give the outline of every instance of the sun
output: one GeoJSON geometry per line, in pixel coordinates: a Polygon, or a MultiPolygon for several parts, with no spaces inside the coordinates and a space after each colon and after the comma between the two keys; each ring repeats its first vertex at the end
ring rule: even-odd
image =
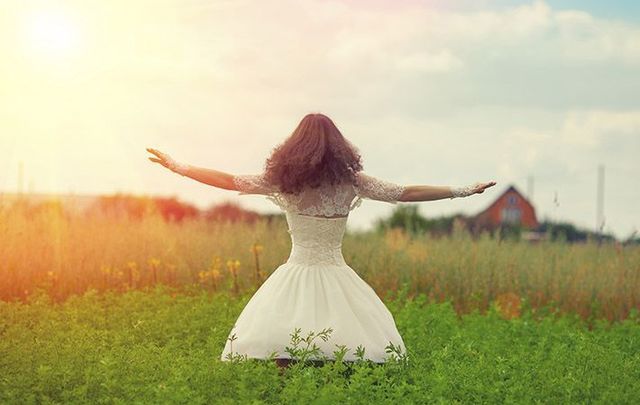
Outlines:
{"type": "Polygon", "coordinates": [[[41,58],[45,58],[51,60],[64,60],[74,55],[80,50],[82,43],[81,31],[77,21],[74,20],[72,15],[62,10],[34,10],[26,14],[23,21],[23,30],[25,45],[32,57],[41,58]]]}

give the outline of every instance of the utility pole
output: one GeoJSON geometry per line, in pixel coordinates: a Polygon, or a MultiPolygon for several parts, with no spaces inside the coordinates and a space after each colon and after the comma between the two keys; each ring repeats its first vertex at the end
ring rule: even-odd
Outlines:
{"type": "Polygon", "coordinates": [[[549,229],[549,240],[555,240],[556,236],[556,229],[558,225],[558,206],[559,208],[558,194],[557,190],[554,190],[553,195],[553,210],[551,215],[551,219],[549,229]]]}
{"type": "Polygon", "coordinates": [[[533,202],[534,182],[533,176],[529,175],[527,179],[527,197],[530,202],[533,202]]]}
{"type": "Polygon", "coordinates": [[[601,235],[604,225],[605,220],[604,217],[604,172],[605,170],[604,165],[600,164],[598,167],[597,188],[596,215],[596,233],[601,240],[601,235]]]}
{"type": "Polygon", "coordinates": [[[18,182],[17,187],[18,195],[21,197],[23,193],[24,187],[23,189],[24,181],[24,163],[23,161],[19,161],[18,166],[18,182]]]}

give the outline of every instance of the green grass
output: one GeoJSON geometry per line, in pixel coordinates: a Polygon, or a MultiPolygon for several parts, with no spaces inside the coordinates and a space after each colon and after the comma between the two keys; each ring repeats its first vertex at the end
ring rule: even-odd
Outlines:
{"type": "Polygon", "coordinates": [[[536,312],[534,317],[526,307],[520,318],[505,321],[493,307],[484,315],[474,312],[459,317],[450,302],[428,302],[424,294],[410,300],[403,294],[385,300],[395,318],[408,350],[408,361],[392,361],[383,365],[329,363],[323,367],[294,366],[281,375],[274,363],[253,360],[230,363],[220,361],[219,357],[232,324],[250,297],[250,293],[234,298],[226,294],[211,294],[198,289],[179,293],[160,286],[154,290],[99,294],[91,291],[59,303],[51,302],[46,294],[34,294],[28,303],[0,302],[0,403],[384,403],[636,403],[640,397],[640,324],[636,311],[629,319],[611,324],[597,320],[590,331],[577,315],[536,312]]]}

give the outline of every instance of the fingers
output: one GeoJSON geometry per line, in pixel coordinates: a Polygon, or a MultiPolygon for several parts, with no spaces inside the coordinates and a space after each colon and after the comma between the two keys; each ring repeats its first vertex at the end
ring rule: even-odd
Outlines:
{"type": "Polygon", "coordinates": [[[490,181],[492,182],[482,183],[476,183],[476,188],[475,193],[480,194],[484,192],[484,190],[496,184],[498,184],[494,181],[490,181]]]}
{"type": "Polygon", "coordinates": [[[171,168],[173,159],[168,155],[161,152],[153,148],[146,148],[147,151],[158,157],[156,158],[149,157],[149,160],[160,164],[165,167],[170,168],[171,168]]]}
{"type": "Polygon", "coordinates": [[[165,154],[155,149],[151,148],[146,148],[147,151],[155,155],[159,158],[164,159],[166,158],[165,154]]]}
{"type": "Polygon", "coordinates": [[[482,183],[478,191],[476,192],[480,193],[483,193],[485,189],[491,187],[497,183],[493,181],[492,182],[486,183],[482,183]]]}

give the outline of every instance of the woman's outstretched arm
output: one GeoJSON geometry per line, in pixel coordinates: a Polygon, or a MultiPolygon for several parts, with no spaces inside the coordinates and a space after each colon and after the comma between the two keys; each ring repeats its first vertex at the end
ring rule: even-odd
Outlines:
{"type": "Polygon", "coordinates": [[[233,180],[233,175],[221,171],[189,165],[185,165],[177,173],[205,184],[224,189],[231,190],[236,190],[233,180]]]}
{"type": "Polygon", "coordinates": [[[237,190],[236,186],[233,181],[234,176],[231,174],[216,170],[189,165],[177,162],[168,155],[152,148],[146,148],[147,151],[157,156],[157,158],[149,157],[151,161],[158,163],[174,172],[212,186],[229,190],[237,190]]]}
{"type": "Polygon", "coordinates": [[[487,183],[476,183],[473,185],[464,187],[446,186],[416,185],[406,186],[404,191],[399,198],[399,201],[411,202],[422,201],[430,201],[448,198],[453,198],[472,195],[472,194],[481,193],[487,188],[496,184],[495,180],[487,183]]]}

